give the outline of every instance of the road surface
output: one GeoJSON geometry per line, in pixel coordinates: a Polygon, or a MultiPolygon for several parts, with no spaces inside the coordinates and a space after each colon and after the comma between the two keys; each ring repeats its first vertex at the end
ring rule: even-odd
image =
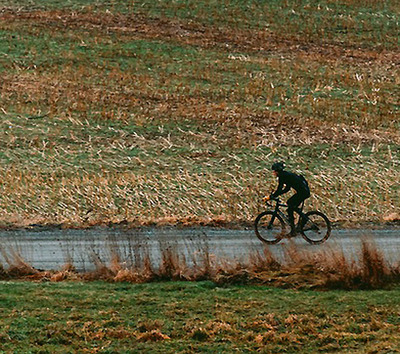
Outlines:
{"type": "MultiPolygon", "coordinates": [[[[67,264],[73,264],[77,270],[86,271],[95,269],[96,263],[101,262],[108,265],[113,257],[118,256],[121,262],[128,264],[137,263],[147,253],[155,264],[160,261],[160,249],[172,249],[185,257],[189,264],[200,257],[206,251],[215,259],[247,261],[250,254],[263,251],[264,245],[256,238],[253,229],[244,229],[236,230],[206,227],[186,228],[166,227],[168,228],[148,228],[129,230],[124,230],[120,228],[95,228],[87,230],[34,230],[0,231],[0,263],[6,267],[17,262],[19,258],[38,269],[51,270],[60,269],[67,264]]],[[[392,263],[400,262],[400,227],[382,230],[367,230],[345,229],[333,230],[330,239],[322,245],[310,245],[300,236],[292,240],[297,249],[312,252],[317,252],[325,250],[342,250],[347,257],[356,257],[359,253],[362,239],[372,242],[385,254],[385,258],[392,263]]],[[[269,247],[272,253],[278,257],[284,257],[285,249],[290,243],[287,239],[280,243],[269,247]]]]}

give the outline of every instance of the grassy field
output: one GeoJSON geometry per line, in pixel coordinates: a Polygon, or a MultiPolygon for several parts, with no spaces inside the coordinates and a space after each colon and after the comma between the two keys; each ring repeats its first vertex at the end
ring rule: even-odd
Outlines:
{"type": "Polygon", "coordinates": [[[187,283],[175,282],[132,285],[123,283],[111,284],[102,282],[80,283],[68,283],[0,282],[1,325],[0,334],[0,350],[6,352],[37,352],[46,353],[85,352],[118,353],[129,352],[175,353],[212,352],[299,352],[307,353],[324,352],[395,352],[400,350],[399,326],[400,298],[399,289],[362,292],[346,292],[342,291],[320,292],[276,289],[263,286],[231,286],[221,287],[209,282],[187,283]]]}
{"type": "Polygon", "coordinates": [[[308,206],[323,210],[335,221],[380,221],[400,218],[400,138],[399,3],[395,1],[313,1],[193,0],[125,1],[121,0],[17,1],[0,0],[0,125],[0,225],[55,224],[86,226],[102,223],[214,223],[249,222],[261,210],[260,197],[270,192],[276,184],[267,168],[277,159],[286,160],[289,169],[303,173],[309,179],[313,194],[308,206]]]}

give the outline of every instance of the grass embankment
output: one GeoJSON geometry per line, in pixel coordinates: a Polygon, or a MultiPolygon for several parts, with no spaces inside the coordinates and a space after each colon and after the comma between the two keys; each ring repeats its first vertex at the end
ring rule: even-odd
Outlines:
{"type": "Polygon", "coordinates": [[[1,321],[0,346],[1,351],[36,352],[144,352],[174,353],[213,352],[253,352],[258,350],[266,352],[373,352],[394,352],[400,350],[399,326],[400,298],[399,288],[388,291],[350,292],[337,291],[319,292],[275,289],[262,286],[235,286],[219,287],[210,282],[188,283],[175,282],[132,285],[128,284],[110,284],[101,282],[81,283],[58,283],[0,282],[1,321]]]}
{"type": "Polygon", "coordinates": [[[15,3],[2,0],[0,20],[0,115],[1,121],[0,144],[0,224],[59,223],[85,227],[96,223],[128,221],[139,224],[155,222],[224,222],[252,220],[260,208],[260,197],[270,191],[275,182],[266,168],[276,159],[286,160],[290,169],[304,173],[309,180],[314,195],[308,207],[323,209],[333,220],[378,221],[392,213],[399,213],[400,147],[399,102],[400,92],[398,26],[400,9],[398,2],[322,1],[225,1],[223,6],[217,1],[96,1],[93,5],[83,1],[64,2],[52,1],[15,3]]]}

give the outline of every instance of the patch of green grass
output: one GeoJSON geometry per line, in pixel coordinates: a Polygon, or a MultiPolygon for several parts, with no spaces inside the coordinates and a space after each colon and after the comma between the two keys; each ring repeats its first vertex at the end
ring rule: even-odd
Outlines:
{"type": "Polygon", "coordinates": [[[251,351],[284,352],[301,350],[305,352],[325,352],[331,350],[362,351],[369,350],[399,350],[398,322],[396,318],[400,309],[398,289],[388,291],[318,292],[273,289],[263,286],[238,286],[218,287],[209,282],[189,283],[157,283],[137,285],[95,282],[87,283],[54,283],[2,282],[0,296],[1,312],[0,349],[4,351],[27,351],[58,352],[92,350],[102,348],[103,352],[120,351],[184,352],[203,351],[251,351]]]}
{"type": "MultiPolygon", "coordinates": [[[[344,1],[340,2],[322,1],[310,1],[306,0],[298,2],[266,1],[256,1],[252,0],[240,1],[230,1],[223,4],[218,1],[171,1],[142,1],[139,7],[133,7],[134,11],[138,9],[154,16],[167,16],[173,18],[180,18],[198,21],[207,25],[221,25],[237,28],[250,28],[266,30],[279,34],[286,31],[296,38],[306,37],[310,39],[336,42],[342,40],[367,46],[376,45],[384,47],[389,44],[394,47],[398,45],[398,39],[395,33],[398,27],[398,6],[389,1],[373,2],[344,1]]],[[[132,7],[123,9],[120,2],[114,2],[115,8],[124,11],[132,11],[132,7]]]]}
{"type": "MultiPolygon", "coordinates": [[[[218,1],[193,1],[181,0],[172,2],[163,0],[134,2],[126,1],[54,1],[36,2],[35,7],[28,1],[20,1],[17,7],[44,9],[61,9],[101,11],[108,11],[114,13],[124,13],[141,12],[151,16],[175,18],[199,22],[205,25],[268,30],[280,34],[283,30],[298,38],[306,35],[308,39],[331,41],[349,41],[367,46],[372,48],[377,45],[383,47],[398,47],[398,3],[389,1],[337,1],[339,2],[308,0],[296,1],[256,1],[252,0],[240,1],[229,1],[222,3],[218,1]]],[[[8,7],[15,8],[15,3],[3,0],[0,4],[8,7]]]]}

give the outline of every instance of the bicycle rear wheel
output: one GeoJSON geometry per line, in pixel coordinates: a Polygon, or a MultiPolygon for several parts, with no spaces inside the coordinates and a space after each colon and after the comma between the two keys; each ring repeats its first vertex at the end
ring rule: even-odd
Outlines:
{"type": "Polygon", "coordinates": [[[318,211],[311,211],[306,214],[301,223],[301,232],[304,239],[311,244],[319,244],[325,242],[329,237],[331,233],[331,224],[327,216],[322,213],[318,211]]]}
{"type": "Polygon", "coordinates": [[[275,244],[279,242],[285,234],[285,224],[282,218],[278,215],[270,211],[266,211],[258,215],[255,221],[255,232],[257,237],[263,242],[267,244],[275,244]]]}

